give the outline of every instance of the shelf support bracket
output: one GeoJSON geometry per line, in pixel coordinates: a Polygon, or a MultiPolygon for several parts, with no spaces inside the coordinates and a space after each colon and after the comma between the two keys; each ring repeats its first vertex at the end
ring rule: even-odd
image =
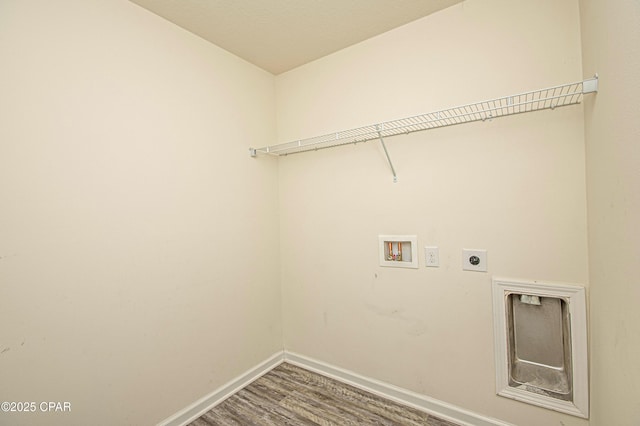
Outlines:
{"type": "Polygon", "coordinates": [[[378,136],[380,141],[387,159],[393,175],[393,182],[397,184],[397,177],[395,169],[389,155],[383,138],[380,132],[380,127],[376,125],[378,136]]]}
{"type": "Polygon", "coordinates": [[[589,79],[583,81],[583,94],[594,93],[598,91],[598,74],[596,73],[593,78],[589,79]]]}

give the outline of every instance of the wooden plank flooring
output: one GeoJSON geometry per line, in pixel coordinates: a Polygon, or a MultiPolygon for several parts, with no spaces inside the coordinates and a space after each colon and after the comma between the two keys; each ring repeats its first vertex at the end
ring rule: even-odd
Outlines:
{"type": "Polygon", "coordinates": [[[404,406],[326,377],[287,363],[283,363],[215,407],[193,422],[188,426],[279,426],[283,425],[310,426],[384,425],[437,426],[457,426],[452,423],[412,408],[404,406]]]}

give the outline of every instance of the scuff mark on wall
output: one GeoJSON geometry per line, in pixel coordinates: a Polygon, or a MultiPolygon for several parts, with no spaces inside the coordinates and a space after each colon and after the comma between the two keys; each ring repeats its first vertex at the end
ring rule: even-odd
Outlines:
{"type": "Polygon", "coordinates": [[[371,290],[374,291],[375,291],[376,287],[376,282],[378,278],[378,274],[376,273],[375,272],[371,281],[371,290]]]}
{"type": "Polygon", "coordinates": [[[12,348],[9,347],[4,348],[1,352],[0,350],[0,354],[3,354],[7,352],[12,348]]]}
{"type": "Polygon", "coordinates": [[[365,304],[366,308],[380,316],[398,320],[409,324],[407,334],[414,336],[419,336],[428,332],[430,327],[421,319],[403,314],[404,310],[403,308],[386,308],[369,304],[365,304]]]}

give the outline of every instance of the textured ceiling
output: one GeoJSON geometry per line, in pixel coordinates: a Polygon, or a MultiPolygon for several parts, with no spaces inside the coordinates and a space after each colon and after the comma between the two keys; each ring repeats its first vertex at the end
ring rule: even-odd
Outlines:
{"type": "Polygon", "coordinates": [[[244,59],[274,74],[279,74],[450,6],[463,0],[130,0],[133,2],[244,59]]]}

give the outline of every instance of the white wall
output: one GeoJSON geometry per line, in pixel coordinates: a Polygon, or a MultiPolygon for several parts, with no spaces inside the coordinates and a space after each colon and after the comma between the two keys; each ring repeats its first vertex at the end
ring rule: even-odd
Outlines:
{"type": "Polygon", "coordinates": [[[517,2],[472,0],[277,77],[277,131],[281,142],[583,78],[598,70],[601,92],[580,106],[399,137],[387,141],[401,181],[394,185],[379,145],[372,143],[282,158],[279,178],[275,161],[249,159],[245,148],[275,141],[273,77],[124,0],[106,2],[72,0],[57,1],[0,1],[0,377],[0,401],[70,401],[72,413],[1,414],[0,424],[154,424],[281,349],[279,272],[283,272],[285,348],[476,411],[524,426],[546,424],[584,425],[588,422],[494,396],[490,275],[586,283],[590,270],[592,425],[633,425],[640,417],[639,392],[638,287],[633,278],[638,256],[639,127],[636,120],[640,42],[638,2],[589,0],[574,1],[517,2]],[[416,233],[420,245],[437,244],[442,252],[440,269],[394,270],[377,266],[377,234],[416,233]],[[462,246],[489,249],[489,274],[463,273],[459,267],[462,246]],[[590,262],[587,268],[584,148],[586,138],[590,262]]]}
{"type": "MultiPolygon", "coordinates": [[[[556,425],[587,425],[588,421],[495,396],[491,293],[491,275],[588,284],[583,107],[576,106],[392,138],[386,141],[400,180],[395,185],[380,146],[374,142],[291,156],[279,160],[281,252],[286,349],[478,412],[523,426],[556,425]],[[421,264],[420,270],[401,270],[378,267],[378,234],[418,234],[421,264]],[[461,248],[488,249],[489,273],[461,272],[461,248]],[[422,246],[439,245],[442,265],[437,269],[424,268],[422,246]]],[[[277,77],[278,141],[284,142],[485,99],[583,79],[578,1],[488,1],[470,0],[277,77]]]]}
{"type": "Polygon", "coordinates": [[[28,425],[41,424],[144,425],[158,422],[282,349],[277,213],[277,162],[256,161],[247,155],[248,146],[272,143],[275,137],[274,77],[127,1],[66,0],[62,1],[2,0],[0,10],[0,401],[71,401],[71,414],[0,414],[0,424],[28,425]]]}
{"type": "Polygon", "coordinates": [[[584,70],[595,70],[601,75],[599,94],[585,103],[585,134],[586,142],[591,298],[591,339],[592,425],[640,425],[640,310],[636,307],[640,296],[637,267],[640,263],[640,225],[640,123],[637,116],[640,108],[640,2],[630,0],[610,2],[602,0],[580,0],[584,70]]]}

